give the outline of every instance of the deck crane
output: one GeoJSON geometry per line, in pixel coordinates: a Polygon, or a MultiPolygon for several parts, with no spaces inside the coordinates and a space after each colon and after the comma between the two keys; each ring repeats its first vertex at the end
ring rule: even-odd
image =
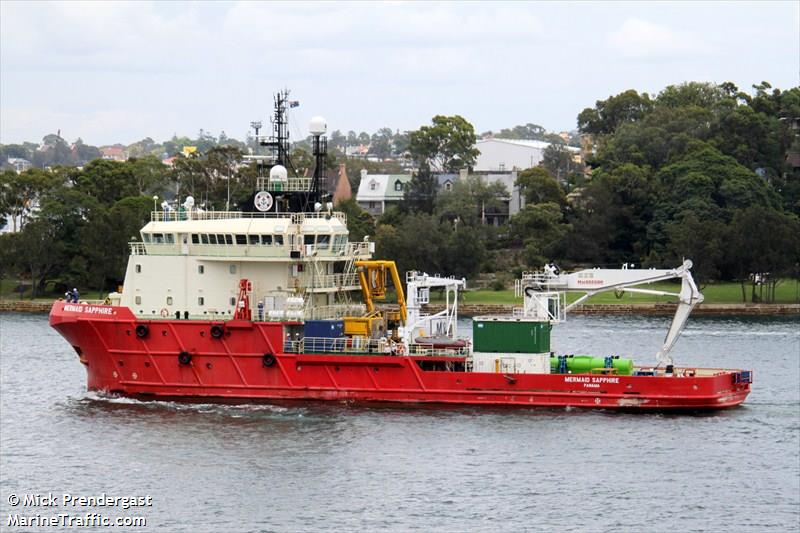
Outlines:
{"type": "Polygon", "coordinates": [[[587,269],[567,274],[562,273],[553,265],[546,265],[543,271],[523,274],[521,279],[517,281],[516,288],[517,295],[524,298],[523,316],[553,323],[565,320],[566,313],[595,294],[612,290],[626,292],[643,294],[677,296],[679,303],[662,347],[656,355],[657,366],[664,364],[669,372],[673,363],[670,353],[675,343],[680,335],[693,308],[704,299],[697,287],[690,273],[692,262],[686,259],[679,267],[672,269],[638,269],[628,268],[626,264],[620,269],[587,269]],[[633,288],[638,285],[647,284],[677,278],[683,281],[678,293],[649,289],[633,288]],[[566,299],[566,292],[584,292],[585,294],[567,306],[566,299]]]}

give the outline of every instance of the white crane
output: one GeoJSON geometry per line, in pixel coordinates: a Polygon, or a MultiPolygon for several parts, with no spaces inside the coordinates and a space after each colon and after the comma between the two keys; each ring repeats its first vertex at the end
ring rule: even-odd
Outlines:
{"type": "Polygon", "coordinates": [[[595,294],[612,290],[645,294],[678,296],[678,306],[662,347],[656,355],[659,367],[662,363],[668,366],[673,364],[670,352],[681,333],[688,317],[694,307],[704,299],[697,287],[690,273],[692,262],[686,259],[682,265],[674,269],[639,269],[627,268],[627,264],[620,269],[587,269],[563,275],[554,265],[546,265],[543,272],[525,273],[516,285],[517,294],[524,298],[523,316],[549,322],[559,322],[565,319],[567,312],[595,294]],[[681,277],[682,283],[679,293],[657,290],[632,288],[637,285],[647,284],[681,277]],[[570,304],[566,306],[566,292],[584,292],[585,294],[570,304]]]}

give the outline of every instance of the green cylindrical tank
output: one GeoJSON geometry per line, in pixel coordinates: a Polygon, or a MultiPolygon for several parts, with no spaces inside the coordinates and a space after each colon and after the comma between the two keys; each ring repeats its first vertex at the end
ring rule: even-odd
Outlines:
{"type": "MultiPolygon", "coordinates": [[[[605,367],[605,358],[582,355],[577,355],[566,358],[567,366],[567,370],[574,374],[590,373],[594,369],[601,369],[605,367]]],[[[633,371],[633,361],[630,359],[616,358],[612,360],[612,367],[621,375],[631,375],[633,371]]],[[[558,357],[551,357],[550,360],[551,372],[558,372],[558,357]]]]}

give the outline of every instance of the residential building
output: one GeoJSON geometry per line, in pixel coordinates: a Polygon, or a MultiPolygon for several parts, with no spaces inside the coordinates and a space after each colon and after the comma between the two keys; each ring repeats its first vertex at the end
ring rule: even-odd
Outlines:
{"type": "Polygon", "coordinates": [[[517,176],[517,171],[497,172],[474,172],[469,174],[465,169],[458,174],[446,173],[436,175],[439,192],[447,192],[452,190],[458,181],[473,178],[479,179],[487,185],[501,183],[506,191],[506,195],[500,199],[501,204],[500,208],[480,206],[480,215],[485,224],[498,226],[508,222],[509,218],[519,212],[525,206],[524,197],[516,184],[517,176]]]}
{"type": "Polygon", "coordinates": [[[18,174],[28,169],[32,166],[31,162],[26,159],[22,158],[9,157],[7,160],[9,165],[11,165],[18,174]]]}
{"type": "Polygon", "coordinates": [[[412,178],[411,174],[374,175],[370,175],[365,168],[361,173],[361,179],[356,199],[359,206],[373,215],[382,215],[390,205],[397,205],[403,200],[405,191],[412,178]]]}
{"type": "MultiPolygon", "coordinates": [[[[494,138],[490,138],[477,141],[476,147],[480,152],[473,169],[478,172],[503,172],[526,169],[536,167],[542,161],[545,149],[551,144],[543,141],[494,138]]],[[[564,146],[572,152],[579,153],[580,149],[564,146]]]]}
{"type": "Polygon", "coordinates": [[[116,144],[111,146],[104,146],[99,148],[102,154],[102,158],[106,160],[121,161],[125,161],[128,159],[125,146],[120,144],[116,144]]]}

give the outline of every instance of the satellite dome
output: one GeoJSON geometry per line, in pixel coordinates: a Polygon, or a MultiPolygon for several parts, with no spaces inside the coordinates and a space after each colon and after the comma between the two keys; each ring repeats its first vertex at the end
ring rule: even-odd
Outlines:
{"type": "Polygon", "coordinates": [[[288,173],[286,168],[282,165],[274,165],[270,170],[270,181],[284,182],[288,181],[288,173]]]}
{"type": "Polygon", "coordinates": [[[327,125],[326,121],[322,116],[316,116],[311,119],[310,123],[309,128],[310,133],[315,136],[320,136],[326,133],[327,129],[327,125]]]}
{"type": "Polygon", "coordinates": [[[184,203],[184,207],[188,209],[189,208],[193,207],[195,205],[195,201],[193,197],[191,196],[187,196],[184,203]]]}

